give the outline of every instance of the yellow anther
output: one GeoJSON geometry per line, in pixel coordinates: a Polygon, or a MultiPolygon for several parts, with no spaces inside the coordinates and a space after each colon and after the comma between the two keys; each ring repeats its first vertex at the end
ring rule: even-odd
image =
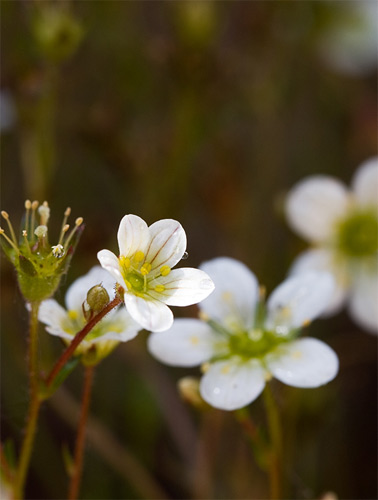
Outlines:
{"type": "Polygon", "coordinates": [[[127,257],[121,256],[120,258],[120,262],[121,266],[125,269],[128,269],[130,266],[130,259],[127,257]]]}
{"type": "Polygon", "coordinates": [[[25,206],[24,204],[26,210],[30,210],[30,209],[32,206],[32,204],[30,200],[26,200],[25,202],[25,206]]]}
{"type": "Polygon", "coordinates": [[[47,201],[44,201],[43,204],[44,207],[48,207],[49,206],[47,201]]]}
{"type": "Polygon", "coordinates": [[[160,268],[160,272],[162,276],[166,276],[171,272],[171,268],[169,266],[165,265],[160,268]]]}
{"type": "Polygon", "coordinates": [[[78,311],[74,310],[69,310],[68,313],[69,318],[72,320],[76,320],[78,317],[78,311]]]}
{"type": "Polygon", "coordinates": [[[266,287],[264,285],[260,285],[259,288],[259,296],[260,300],[264,300],[266,295],[266,287]]]}
{"type": "Polygon", "coordinates": [[[310,319],[306,319],[302,324],[303,327],[306,327],[310,325],[311,324],[311,320],[310,319]]]}
{"type": "Polygon", "coordinates": [[[69,224],[65,224],[63,228],[62,227],[62,232],[65,233],[67,232],[70,226],[69,224]]]}
{"type": "Polygon", "coordinates": [[[298,350],[294,351],[293,350],[291,357],[292,355],[292,358],[296,359],[300,359],[302,356],[302,352],[298,350]]]}
{"type": "Polygon", "coordinates": [[[206,362],[202,364],[200,368],[202,373],[206,373],[209,369],[210,367],[210,363],[208,362],[206,362]]]}
{"type": "Polygon", "coordinates": [[[1,213],[2,217],[6,220],[8,225],[13,243],[17,246],[17,239],[14,232],[13,227],[9,218],[9,214],[5,211],[1,211],[1,213]]]}
{"type": "Polygon", "coordinates": [[[131,291],[132,287],[131,283],[127,280],[125,280],[125,283],[129,291],[130,289],[131,291]]]}
{"type": "Polygon", "coordinates": [[[203,311],[200,311],[199,314],[199,319],[201,319],[201,320],[206,322],[209,321],[210,317],[208,314],[203,311]]]}
{"type": "Polygon", "coordinates": [[[27,236],[27,231],[25,230],[22,231],[22,236],[26,238],[27,236]]]}
{"type": "Polygon", "coordinates": [[[228,302],[228,303],[232,301],[233,297],[232,293],[230,291],[226,291],[222,293],[221,297],[224,302],[228,302]]]}
{"type": "Polygon", "coordinates": [[[198,345],[199,341],[199,338],[198,337],[193,335],[193,336],[190,337],[190,341],[192,345],[198,345]]]}
{"type": "Polygon", "coordinates": [[[80,226],[83,222],[83,218],[81,217],[80,217],[75,220],[75,224],[76,226],[80,226]]]}
{"type": "Polygon", "coordinates": [[[271,373],[267,371],[265,371],[264,374],[264,380],[267,382],[271,380],[273,378],[271,373]]]}
{"type": "Polygon", "coordinates": [[[0,234],[4,234],[4,229],[0,228],[0,234]]]}
{"type": "Polygon", "coordinates": [[[65,212],[64,211],[64,216],[67,217],[69,216],[71,212],[71,208],[69,207],[68,206],[65,212]]]}
{"type": "Polygon", "coordinates": [[[31,206],[32,210],[36,210],[39,204],[39,202],[35,200],[35,201],[32,202],[31,206]]]}
{"type": "Polygon", "coordinates": [[[228,365],[226,365],[222,367],[221,372],[221,373],[226,375],[227,374],[230,372],[230,366],[228,365]]]}
{"type": "Polygon", "coordinates": [[[150,263],[146,263],[141,267],[140,271],[143,276],[144,276],[148,275],[151,270],[151,265],[150,263]]]}
{"type": "Polygon", "coordinates": [[[160,284],[158,285],[156,285],[154,289],[156,292],[161,293],[165,290],[165,286],[160,284]]]}
{"type": "Polygon", "coordinates": [[[9,214],[5,211],[1,211],[1,214],[4,219],[7,220],[9,219],[9,214]]]}
{"type": "Polygon", "coordinates": [[[140,250],[135,253],[134,258],[135,262],[142,262],[145,257],[144,251],[140,251],[140,250]]]}

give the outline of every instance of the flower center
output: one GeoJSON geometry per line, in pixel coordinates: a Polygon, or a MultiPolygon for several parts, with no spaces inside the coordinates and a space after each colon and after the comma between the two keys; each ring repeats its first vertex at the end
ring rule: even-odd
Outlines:
{"type": "Polygon", "coordinates": [[[338,240],[338,246],[340,251],[350,257],[364,257],[373,256],[378,250],[378,216],[373,212],[359,212],[353,214],[341,223],[339,227],[338,240]]]}
{"type": "Polygon", "coordinates": [[[151,289],[161,294],[166,288],[159,282],[158,278],[167,276],[171,270],[169,266],[165,265],[162,266],[157,274],[156,273],[150,274],[152,265],[145,261],[145,256],[143,252],[139,250],[131,257],[120,256],[120,263],[123,276],[129,292],[133,293],[138,296],[144,296],[151,289]]]}
{"type": "Polygon", "coordinates": [[[242,332],[230,335],[228,342],[229,351],[231,356],[237,355],[242,358],[247,359],[259,357],[263,357],[277,345],[285,341],[285,339],[277,337],[273,332],[261,330],[262,329],[255,329],[249,332],[242,332]]]}

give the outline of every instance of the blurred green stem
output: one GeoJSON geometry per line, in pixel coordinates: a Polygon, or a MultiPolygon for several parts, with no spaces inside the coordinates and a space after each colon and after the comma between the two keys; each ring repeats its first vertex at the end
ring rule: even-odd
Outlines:
{"type": "Polygon", "coordinates": [[[74,465],[73,472],[69,486],[68,499],[71,500],[75,500],[78,496],[82,474],[84,449],[85,445],[85,439],[91,394],[93,384],[94,366],[85,366],[85,372],[83,393],[80,417],[78,425],[77,435],[75,448],[74,465]]]}
{"type": "Polygon", "coordinates": [[[269,383],[267,383],[263,393],[268,423],[271,442],[271,450],[269,462],[270,487],[271,489],[271,499],[278,499],[282,498],[282,432],[278,408],[269,383]]]}
{"type": "Polygon", "coordinates": [[[38,415],[41,402],[38,395],[38,314],[40,303],[38,302],[31,303],[30,318],[29,358],[29,372],[30,394],[30,400],[24,438],[19,459],[14,488],[14,498],[19,499],[23,498],[24,487],[33,447],[36,432],[38,415]]]}

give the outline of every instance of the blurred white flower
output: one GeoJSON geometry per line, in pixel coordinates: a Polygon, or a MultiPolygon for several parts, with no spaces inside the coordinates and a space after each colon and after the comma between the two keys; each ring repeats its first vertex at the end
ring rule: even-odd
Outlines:
{"type": "Polygon", "coordinates": [[[332,296],[334,285],[332,276],[328,273],[312,272],[288,279],[276,288],[265,305],[260,295],[256,277],[243,263],[226,257],[210,260],[200,267],[208,273],[215,283],[215,292],[200,304],[200,319],[177,319],[169,331],[151,334],[148,341],[149,350],[160,361],[173,366],[194,366],[202,364],[204,373],[200,383],[200,393],[204,400],[214,407],[226,410],[233,410],[246,406],[258,397],[264,388],[267,379],[272,376],[289,385],[297,387],[317,387],[332,380],[338,371],[338,359],[333,350],[324,343],[314,338],[297,339],[301,328],[321,313],[332,296]]]}
{"type": "Polygon", "coordinates": [[[350,191],[338,180],[328,176],[313,176],[301,181],[290,191],[286,201],[286,213],[290,226],[312,244],[314,248],[303,253],[294,261],[291,273],[298,273],[312,269],[331,272],[336,280],[336,291],[325,313],[334,314],[347,302],[352,316],[357,323],[369,332],[378,333],[378,162],[378,158],[373,158],[361,164],[352,181],[352,187],[350,191]]]}
{"type": "Polygon", "coordinates": [[[378,6],[376,0],[350,0],[342,2],[336,2],[338,16],[321,38],[319,50],[322,57],[332,68],[338,72],[346,74],[359,76],[373,71],[377,68],[378,58],[378,6]]]}
{"type": "Polygon", "coordinates": [[[126,307],[130,314],[143,328],[153,331],[160,331],[167,330],[173,324],[173,315],[168,306],[186,306],[195,304],[206,298],[214,290],[214,284],[206,273],[197,269],[189,268],[183,268],[171,271],[172,267],[176,265],[183,257],[186,247],[186,234],[179,222],[169,219],[161,220],[148,227],[145,221],[136,215],[125,215],[121,221],[118,232],[118,241],[120,254],[119,258],[113,253],[108,250],[101,250],[98,254],[98,258],[102,266],[113,275],[116,280],[125,290],[124,298],[126,307]]]}
{"type": "MultiPolygon", "coordinates": [[[[68,288],[65,298],[66,310],[61,306],[53,298],[42,302],[39,311],[39,320],[46,325],[46,329],[50,334],[61,337],[67,344],[71,342],[74,335],[80,331],[86,324],[82,306],[86,299],[88,290],[100,283],[109,295],[111,301],[115,296],[115,281],[111,275],[99,266],[95,266],[85,275],[79,278],[68,288]]],[[[121,342],[125,342],[134,338],[141,329],[139,324],[134,321],[123,306],[117,310],[110,311],[89,333],[75,351],[75,355],[84,355],[88,354],[97,362],[108,354],[121,342]]]]}

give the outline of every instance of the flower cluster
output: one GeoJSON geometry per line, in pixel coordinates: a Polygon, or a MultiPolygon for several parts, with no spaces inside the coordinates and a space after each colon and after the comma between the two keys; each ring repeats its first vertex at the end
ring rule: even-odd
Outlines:
{"type": "Polygon", "coordinates": [[[202,364],[204,373],[200,385],[200,392],[204,400],[213,406],[225,410],[233,410],[251,403],[262,391],[267,380],[273,376],[286,384],[298,387],[317,387],[330,381],[336,376],[338,369],[338,359],[333,350],[324,343],[314,338],[297,339],[301,329],[325,310],[334,290],[334,281],[330,273],[312,272],[289,278],[274,291],[265,305],[255,276],[243,263],[229,258],[217,258],[202,265],[201,269],[211,277],[215,284],[215,291],[200,304],[200,319],[177,319],[170,330],[150,335],[148,346],[151,353],[161,361],[174,366],[194,366],[202,364]]]}
{"type": "Polygon", "coordinates": [[[335,278],[337,287],[327,308],[327,313],[333,313],[339,310],[344,303],[348,302],[350,312],[356,322],[369,332],[378,333],[378,175],[378,158],[372,158],[362,164],[354,175],[351,192],[338,180],[328,176],[314,176],[301,181],[292,189],[287,198],[286,211],[288,220],[293,229],[310,242],[315,247],[300,255],[293,264],[292,273],[296,274],[309,270],[319,270],[331,272],[335,278]]]}
{"type": "Polygon", "coordinates": [[[41,205],[36,201],[26,200],[25,205],[26,210],[21,229],[21,237],[17,238],[8,213],[2,210],[1,214],[8,224],[10,236],[5,233],[4,229],[0,228],[1,242],[4,252],[15,268],[21,292],[26,300],[32,302],[39,302],[53,295],[59,284],[62,275],[67,269],[80,235],[83,229],[83,219],[80,217],[76,219],[74,228],[69,232],[70,225],[66,223],[72,209],[66,209],[57,245],[51,246],[48,237],[48,223],[50,216],[50,209],[46,201],[41,205]]]}
{"type": "Polygon", "coordinates": [[[121,221],[118,232],[119,257],[108,250],[101,250],[98,254],[98,258],[102,266],[113,275],[116,280],[124,289],[124,298],[126,307],[132,317],[146,329],[153,331],[161,331],[169,329],[173,322],[173,315],[168,306],[186,306],[198,303],[207,297],[214,290],[214,284],[206,273],[198,269],[190,268],[172,269],[182,258],[186,249],[186,234],[180,223],[174,220],[168,219],[158,221],[148,227],[145,221],[136,215],[126,215],[121,221]]]}
{"type": "MultiPolygon", "coordinates": [[[[42,301],[39,311],[39,320],[46,325],[46,330],[52,335],[61,337],[68,345],[76,333],[80,331],[86,323],[86,303],[88,291],[100,284],[107,293],[110,299],[114,297],[116,283],[110,274],[99,266],[95,266],[85,275],[76,280],[68,289],[65,298],[66,310],[53,299],[42,301]]],[[[84,364],[96,364],[107,355],[121,342],[125,342],[134,338],[141,329],[140,325],[133,320],[124,307],[110,311],[105,318],[94,327],[75,351],[75,355],[80,356],[84,364]]]]}

